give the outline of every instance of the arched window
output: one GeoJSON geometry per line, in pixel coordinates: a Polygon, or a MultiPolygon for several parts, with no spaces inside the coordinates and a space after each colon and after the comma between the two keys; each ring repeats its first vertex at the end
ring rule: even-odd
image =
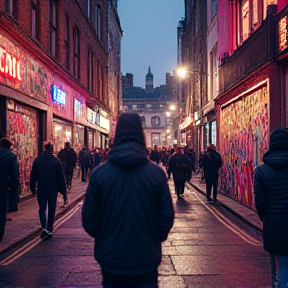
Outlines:
{"type": "Polygon", "coordinates": [[[160,125],[160,117],[156,116],[155,116],[151,118],[151,126],[154,127],[159,127],[160,125]]]}

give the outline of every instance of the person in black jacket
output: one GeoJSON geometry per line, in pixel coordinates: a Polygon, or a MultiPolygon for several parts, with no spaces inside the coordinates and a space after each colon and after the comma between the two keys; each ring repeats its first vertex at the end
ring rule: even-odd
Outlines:
{"type": "Polygon", "coordinates": [[[199,167],[204,169],[204,176],[206,184],[206,193],[207,199],[208,201],[212,201],[211,194],[212,186],[213,188],[213,201],[217,201],[217,190],[219,174],[219,170],[222,166],[222,160],[221,156],[216,150],[216,146],[212,144],[207,147],[207,152],[204,154],[199,162],[199,167]]]}
{"type": "Polygon", "coordinates": [[[91,165],[91,159],[90,154],[86,147],[84,145],[78,155],[79,160],[79,164],[81,168],[81,180],[82,182],[86,182],[87,181],[88,171],[91,165]]]}
{"type": "Polygon", "coordinates": [[[260,219],[263,223],[263,237],[264,249],[269,252],[270,258],[272,277],[272,287],[284,288],[288,288],[288,176],[288,131],[283,129],[277,129],[272,132],[270,139],[269,150],[264,154],[263,159],[264,164],[257,167],[254,179],[254,193],[256,209],[260,219]]]}
{"type": "Polygon", "coordinates": [[[150,160],[156,162],[158,165],[160,162],[160,151],[159,153],[157,145],[154,145],[154,147],[152,151],[150,153],[150,160]]]}
{"type": "Polygon", "coordinates": [[[74,169],[76,166],[77,159],[77,155],[75,151],[71,146],[70,142],[66,142],[65,144],[65,148],[60,151],[57,156],[60,160],[62,162],[62,166],[63,166],[66,183],[67,189],[70,189],[72,185],[72,181],[74,169]]]}
{"type": "Polygon", "coordinates": [[[67,194],[64,175],[61,162],[57,157],[53,155],[53,145],[49,142],[44,143],[44,152],[35,159],[33,163],[31,172],[30,177],[30,188],[32,193],[35,197],[37,191],[37,199],[39,207],[39,214],[42,231],[40,238],[42,239],[47,238],[51,238],[53,234],[53,228],[55,216],[57,199],[58,192],[62,193],[64,200],[64,204],[67,204],[67,194]],[[46,212],[47,202],[48,204],[48,222],[46,219],[46,212]]]}
{"type": "Polygon", "coordinates": [[[175,151],[174,153],[169,160],[167,165],[168,167],[168,174],[172,172],[175,187],[175,191],[178,197],[178,199],[182,196],[184,195],[185,186],[185,182],[187,181],[189,182],[192,174],[191,169],[190,159],[182,154],[181,149],[177,146],[175,147],[175,151]]]}
{"type": "Polygon", "coordinates": [[[159,166],[148,159],[148,151],[145,145],[144,135],[140,116],[135,113],[122,113],[118,119],[114,141],[106,162],[94,168],[91,174],[82,210],[82,223],[85,230],[91,237],[95,238],[94,257],[101,266],[103,279],[103,288],[112,287],[143,287],[156,288],[158,280],[158,267],[161,262],[161,242],[166,240],[169,232],[173,225],[174,213],[171,196],[164,171],[159,166]]]}
{"type": "Polygon", "coordinates": [[[13,144],[11,140],[6,138],[2,138],[0,142],[0,242],[1,242],[5,233],[6,220],[8,208],[9,198],[9,188],[13,188],[17,191],[20,184],[20,178],[19,167],[16,154],[11,151],[10,149],[13,144]]]}

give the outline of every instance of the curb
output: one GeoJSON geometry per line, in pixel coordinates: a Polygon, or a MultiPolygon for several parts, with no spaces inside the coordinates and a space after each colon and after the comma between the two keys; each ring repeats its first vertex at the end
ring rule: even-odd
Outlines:
{"type": "MultiPolygon", "coordinates": [[[[249,221],[244,217],[219,200],[217,202],[224,208],[232,214],[238,218],[242,221],[247,224],[258,232],[262,232],[262,229],[255,225],[249,221]]],[[[191,186],[199,192],[205,196],[206,196],[206,193],[204,191],[194,184],[190,182],[189,183],[186,183],[191,186]]]]}

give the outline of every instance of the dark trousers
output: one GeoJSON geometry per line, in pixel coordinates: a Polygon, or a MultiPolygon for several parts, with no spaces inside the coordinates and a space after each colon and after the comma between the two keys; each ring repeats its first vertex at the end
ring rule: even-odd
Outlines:
{"type": "Polygon", "coordinates": [[[184,194],[185,184],[185,180],[175,181],[174,179],[175,191],[178,197],[179,196],[184,194]]]}
{"type": "Polygon", "coordinates": [[[216,200],[217,198],[217,191],[218,181],[218,177],[205,177],[206,187],[206,193],[207,199],[209,199],[211,198],[212,186],[213,188],[213,199],[216,200]]]}
{"type": "Polygon", "coordinates": [[[41,226],[43,229],[47,229],[48,231],[53,232],[53,228],[56,210],[57,196],[58,195],[54,193],[51,195],[42,195],[37,194],[37,198],[39,207],[39,215],[41,226]],[[46,215],[47,203],[48,205],[48,222],[46,219],[46,215]]]}
{"type": "Polygon", "coordinates": [[[157,288],[158,286],[158,271],[156,270],[149,273],[137,275],[115,275],[108,272],[102,270],[102,276],[103,280],[102,282],[103,288],[157,288]]]}
{"type": "Polygon", "coordinates": [[[82,171],[81,177],[81,181],[82,181],[86,180],[88,173],[89,166],[83,165],[81,165],[81,173],[82,171]]]}
{"type": "Polygon", "coordinates": [[[6,220],[7,216],[8,207],[9,195],[9,191],[8,187],[6,188],[0,188],[0,235],[4,235],[5,233],[6,220]]]}
{"type": "Polygon", "coordinates": [[[69,186],[73,185],[72,184],[72,180],[73,176],[74,166],[68,166],[70,165],[66,166],[65,167],[64,172],[66,181],[66,185],[69,186]]]}

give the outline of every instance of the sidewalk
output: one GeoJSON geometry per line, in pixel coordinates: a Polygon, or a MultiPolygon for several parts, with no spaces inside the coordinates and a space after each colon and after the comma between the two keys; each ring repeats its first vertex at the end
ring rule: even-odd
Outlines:
{"type": "MultiPolygon", "coordinates": [[[[6,221],[6,232],[3,239],[0,243],[0,254],[5,251],[13,247],[33,234],[40,234],[41,230],[38,212],[38,205],[36,197],[32,197],[31,199],[24,201],[19,204],[19,211],[8,214],[7,218],[11,218],[12,221],[6,221]]],[[[259,231],[261,230],[261,223],[256,212],[226,196],[219,194],[218,197],[219,204],[221,205],[233,213],[241,219],[259,231]]],[[[63,214],[77,203],[83,198],[86,191],[87,183],[83,183],[79,179],[73,178],[72,188],[68,192],[68,198],[69,204],[65,206],[63,204],[63,197],[59,192],[58,196],[56,218],[63,214]]],[[[205,185],[204,181],[200,181],[200,175],[193,174],[190,184],[191,188],[205,195],[205,185]]]]}
{"type": "MultiPolygon", "coordinates": [[[[33,234],[40,235],[41,229],[38,211],[39,210],[36,196],[31,198],[18,204],[19,210],[16,212],[8,213],[7,219],[12,219],[12,221],[6,221],[6,231],[4,236],[2,242],[0,242],[0,254],[5,251],[13,247],[20,242],[24,240],[33,234]]],[[[63,197],[59,192],[57,202],[56,215],[55,220],[61,215],[71,208],[83,198],[86,191],[87,183],[83,182],[76,178],[73,178],[72,184],[72,188],[69,190],[67,190],[68,202],[69,202],[65,207],[64,204],[63,197]]]]}
{"type": "MultiPolygon", "coordinates": [[[[218,193],[217,199],[220,205],[221,205],[234,214],[242,220],[257,230],[260,231],[262,230],[262,223],[259,218],[256,212],[249,208],[239,203],[235,200],[227,196],[218,193]]],[[[206,186],[205,181],[201,181],[201,177],[200,174],[194,174],[194,172],[192,178],[190,181],[191,186],[198,191],[203,194],[206,195],[206,186]]]]}

